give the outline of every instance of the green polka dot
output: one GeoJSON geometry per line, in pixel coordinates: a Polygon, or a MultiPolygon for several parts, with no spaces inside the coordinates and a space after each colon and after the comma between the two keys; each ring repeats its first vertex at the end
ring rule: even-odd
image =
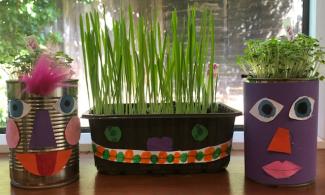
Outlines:
{"type": "Polygon", "coordinates": [[[118,163],[119,162],[123,162],[124,160],[124,156],[123,152],[119,152],[116,157],[118,163]]]}
{"type": "Polygon", "coordinates": [[[216,159],[220,156],[221,150],[220,148],[217,148],[213,154],[213,158],[216,159]]]}
{"type": "Polygon", "coordinates": [[[133,158],[133,162],[135,163],[139,163],[141,160],[141,159],[140,155],[135,155],[133,158]]]}
{"type": "Polygon", "coordinates": [[[95,154],[97,152],[97,148],[95,144],[92,144],[92,149],[95,154]]]}
{"type": "Polygon", "coordinates": [[[174,159],[174,156],[171,154],[170,153],[167,157],[167,161],[168,163],[172,163],[174,159]]]}
{"type": "Polygon", "coordinates": [[[187,153],[182,153],[184,154],[181,154],[180,158],[181,162],[186,162],[188,157],[187,153]]]}
{"type": "Polygon", "coordinates": [[[120,128],[116,126],[112,127],[109,127],[105,129],[104,134],[107,140],[111,142],[115,142],[113,143],[119,142],[122,136],[122,133],[120,128]]]}
{"type": "Polygon", "coordinates": [[[156,155],[151,155],[151,161],[154,165],[155,164],[158,162],[158,156],[156,155]]]}
{"type": "Polygon", "coordinates": [[[208,135],[208,130],[205,126],[198,124],[197,124],[193,127],[192,132],[192,136],[194,140],[200,142],[204,140],[205,140],[208,135]]]}
{"type": "Polygon", "coordinates": [[[196,154],[196,158],[199,162],[200,161],[203,159],[204,156],[204,153],[201,151],[196,154]]]}
{"type": "Polygon", "coordinates": [[[109,157],[109,152],[106,148],[103,153],[103,159],[108,159],[109,157]]]}

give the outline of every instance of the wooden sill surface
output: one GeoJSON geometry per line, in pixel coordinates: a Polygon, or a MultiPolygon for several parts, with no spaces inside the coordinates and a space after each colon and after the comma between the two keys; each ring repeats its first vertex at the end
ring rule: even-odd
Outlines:
{"type": "Polygon", "coordinates": [[[232,152],[231,162],[226,170],[218,173],[210,174],[176,175],[125,175],[111,176],[98,174],[94,165],[92,153],[86,154],[84,153],[80,155],[80,180],[69,185],[57,188],[37,190],[26,190],[13,187],[10,184],[8,158],[6,154],[0,154],[0,194],[3,195],[9,194],[22,195],[34,194],[32,195],[59,195],[64,194],[68,195],[81,194],[87,195],[98,194],[158,194],[188,194],[192,195],[197,194],[216,194],[221,195],[225,194],[244,195],[265,195],[269,194],[298,195],[310,195],[314,194],[325,195],[325,150],[318,150],[318,169],[315,183],[302,187],[272,187],[259,184],[244,178],[244,161],[243,152],[238,151],[232,152]]]}

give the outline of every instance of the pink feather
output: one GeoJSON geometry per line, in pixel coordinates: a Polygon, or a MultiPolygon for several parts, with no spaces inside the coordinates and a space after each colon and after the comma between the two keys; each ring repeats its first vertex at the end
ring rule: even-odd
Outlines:
{"type": "Polygon", "coordinates": [[[71,73],[70,68],[68,68],[60,66],[56,66],[55,61],[53,60],[48,56],[44,54],[42,55],[41,55],[36,64],[31,74],[32,75],[24,75],[21,79],[25,84],[25,90],[29,93],[38,95],[42,96],[46,96],[50,94],[58,87],[64,86],[63,82],[67,80],[71,77],[71,73]]]}

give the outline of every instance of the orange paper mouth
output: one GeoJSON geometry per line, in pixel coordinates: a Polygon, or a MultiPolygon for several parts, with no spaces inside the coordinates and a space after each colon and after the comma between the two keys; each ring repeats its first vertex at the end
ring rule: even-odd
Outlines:
{"type": "Polygon", "coordinates": [[[57,151],[47,152],[43,152],[31,153],[33,152],[25,153],[16,153],[16,157],[22,164],[25,169],[31,173],[35,175],[42,176],[51,176],[56,174],[61,171],[68,161],[72,153],[72,149],[68,149],[68,150],[57,151]]]}

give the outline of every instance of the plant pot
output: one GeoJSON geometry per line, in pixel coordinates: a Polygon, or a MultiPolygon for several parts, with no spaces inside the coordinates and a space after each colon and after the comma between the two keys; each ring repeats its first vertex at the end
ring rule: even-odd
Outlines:
{"type": "Polygon", "coordinates": [[[318,110],[318,80],[288,80],[284,81],[278,80],[270,80],[264,81],[261,80],[253,82],[244,82],[244,100],[245,146],[245,171],[246,177],[260,183],[271,185],[299,186],[300,185],[308,184],[314,181],[316,173],[317,128],[318,110]]]}
{"type": "Polygon", "coordinates": [[[216,172],[228,166],[230,156],[233,132],[233,128],[235,117],[241,114],[241,113],[223,104],[219,104],[219,113],[199,114],[190,114],[186,115],[180,114],[144,115],[133,115],[123,116],[84,114],[83,117],[89,119],[94,152],[95,164],[99,172],[110,174],[119,174],[123,173],[132,174],[159,173],[181,173],[216,172]]]}
{"type": "Polygon", "coordinates": [[[27,93],[24,89],[24,84],[19,81],[7,81],[8,111],[9,118],[7,122],[6,136],[8,145],[10,150],[10,170],[11,184],[18,187],[27,188],[45,188],[61,186],[72,182],[78,179],[79,175],[79,155],[78,142],[80,135],[80,123],[77,114],[77,80],[69,80],[64,85],[66,86],[56,88],[51,94],[45,97],[27,93]]]}

